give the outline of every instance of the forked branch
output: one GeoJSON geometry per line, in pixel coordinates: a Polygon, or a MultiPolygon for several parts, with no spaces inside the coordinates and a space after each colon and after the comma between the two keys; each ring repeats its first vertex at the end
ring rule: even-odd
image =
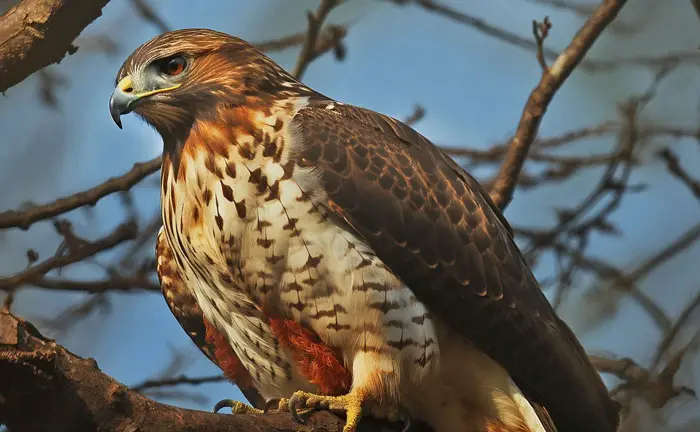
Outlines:
{"type": "Polygon", "coordinates": [[[550,68],[545,68],[539,83],[531,93],[522,114],[515,134],[509,145],[505,159],[493,184],[490,194],[493,200],[501,209],[505,209],[512,199],[515,188],[529,150],[536,137],[543,117],[556,92],[581,62],[590,48],[606,28],[614,19],[626,3],[626,0],[605,0],[588,19],[569,45],[557,58],[550,68]]]}

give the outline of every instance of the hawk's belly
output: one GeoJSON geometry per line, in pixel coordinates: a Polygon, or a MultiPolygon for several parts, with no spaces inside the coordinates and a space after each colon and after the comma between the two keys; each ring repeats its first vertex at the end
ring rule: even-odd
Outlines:
{"type": "Polygon", "coordinates": [[[222,158],[207,162],[213,169],[196,171],[193,167],[206,164],[196,159],[184,165],[188,182],[164,189],[163,204],[166,233],[205,316],[226,335],[236,353],[265,397],[284,397],[299,389],[318,391],[299,370],[289,349],[282,347],[270,326],[270,318],[292,319],[310,330],[337,353],[339,360],[351,371],[356,371],[362,362],[372,362],[372,368],[398,376],[400,369],[417,383],[437,361],[438,345],[433,324],[426,309],[359,238],[328,217],[323,197],[311,187],[299,186],[313,184],[312,174],[297,167],[293,174],[291,166],[256,159],[245,162],[232,162],[222,158]]]}

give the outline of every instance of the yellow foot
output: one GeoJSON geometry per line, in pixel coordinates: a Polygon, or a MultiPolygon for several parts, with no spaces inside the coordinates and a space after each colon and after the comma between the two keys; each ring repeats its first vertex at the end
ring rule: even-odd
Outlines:
{"type": "Polygon", "coordinates": [[[225,399],[218,402],[213,408],[213,412],[217,412],[226,407],[231,408],[232,414],[262,414],[265,412],[263,410],[257,409],[249,405],[242,402],[229,399],[225,399]]]}
{"type": "Polygon", "coordinates": [[[303,424],[304,420],[299,415],[299,409],[307,408],[314,410],[323,409],[338,413],[345,413],[346,417],[346,423],[342,432],[356,432],[360,420],[362,416],[363,406],[363,397],[355,393],[351,393],[341,396],[327,396],[317,395],[301,391],[296,391],[288,401],[289,410],[293,417],[296,421],[303,424]]]}

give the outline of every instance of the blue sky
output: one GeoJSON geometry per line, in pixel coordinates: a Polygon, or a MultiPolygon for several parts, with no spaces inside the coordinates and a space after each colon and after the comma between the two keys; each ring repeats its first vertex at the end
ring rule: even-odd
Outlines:
{"type": "MultiPolygon", "coordinates": [[[[540,68],[532,53],[503,43],[417,7],[398,7],[387,1],[353,0],[331,13],[330,22],[349,25],[347,58],[342,63],[327,55],[312,64],[303,81],[330,97],[402,118],[410,114],[415,103],[424,106],[428,115],[415,127],[437,144],[486,148],[507,138],[514,130],[527,96],[539,78],[540,68]]],[[[133,49],[158,33],[157,29],[135,16],[128,2],[111,1],[100,18],[88,27],[76,44],[84,48],[50,69],[68,79],[58,91],[59,109],[52,110],[38,103],[36,76],[11,89],[0,101],[0,129],[7,131],[0,149],[4,187],[0,193],[0,210],[15,208],[26,202],[42,202],[86,188],[129,169],[134,162],[149,159],[161,151],[160,137],[134,117],[124,118],[124,131],[116,128],[108,114],[107,103],[118,67],[133,49]],[[118,53],[90,52],[91,39],[105,33],[117,43],[118,53]]],[[[194,376],[216,373],[216,369],[195,349],[170,314],[159,294],[114,294],[110,314],[92,317],[65,334],[53,335],[79,355],[95,357],[103,370],[126,384],[134,384],[161,371],[175,348],[192,358],[186,374],[194,376]]],[[[645,166],[635,171],[634,182],[650,182],[647,192],[627,198],[613,219],[625,230],[622,238],[593,237],[590,253],[614,265],[632,266],[698,221],[699,204],[653,157],[653,150],[670,143],[691,172],[700,176],[699,147],[693,140],[666,141],[662,139],[645,143],[639,154],[645,166]]],[[[305,11],[316,7],[317,1],[257,0],[194,2],[183,0],[151,1],[171,28],[206,27],[224,31],[251,41],[268,40],[302,30],[306,25],[305,11]]],[[[689,5],[642,0],[630,3],[619,20],[642,31],[607,33],[591,51],[593,58],[610,59],[696,50],[700,36],[699,25],[689,5]]],[[[617,118],[617,103],[647,88],[652,75],[648,70],[627,68],[615,72],[574,74],[554,100],[541,127],[543,137],[617,118]]],[[[556,50],[564,46],[579,27],[581,19],[573,14],[548,9],[526,0],[454,1],[445,3],[529,38],[532,20],[549,15],[554,25],[547,44],[556,50]]],[[[613,320],[580,335],[588,349],[633,357],[642,363],[650,358],[659,335],[653,324],[633,302],[623,299],[613,320]]],[[[506,214],[515,225],[546,226],[555,222],[554,209],[577,203],[592,188],[601,172],[593,171],[576,176],[565,185],[518,193],[506,214]]],[[[697,127],[699,78],[696,67],[683,67],[663,83],[661,94],[643,113],[642,122],[697,127]]],[[[660,302],[668,314],[676,316],[685,301],[698,291],[700,247],[696,246],[646,279],[643,289],[660,302]]],[[[17,231],[0,232],[0,272],[11,273],[26,265],[23,250],[30,246],[47,257],[59,244],[49,224],[41,223],[28,233],[17,231]]],[[[80,210],[70,216],[78,233],[91,238],[107,233],[123,216],[119,197],[109,197],[88,213],[80,210]]],[[[23,290],[18,297],[16,311],[29,318],[55,313],[80,298],[81,294],[54,294],[39,290],[23,290]]],[[[197,387],[209,397],[207,404],[175,400],[177,404],[207,409],[216,401],[239,393],[226,383],[197,387]]],[[[562,313],[577,331],[596,312],[589,303],[571,302],[562,313]]],[[[135,190],[139,212],[146,217],[158,210],[157,189],[146,185],[135,190]]],[[[586,154],[611,148],[612,139],[587,140],[566,151],[571,154],[586,154]]],[[[697,359],[685,366],[684,383],[699,388],[697,359]]],[[[298,49],[290,49],[271,56],[286,68],[293,68],[298,49]]],[[[64,274],[87,278],[98,269],[92,264],[65,270],[64,274]]],[[[552,265],[545,260],[536,273],[542,278],[551,274],[552,265]]],[[[584,288],[590,288],[592,280],[577,281],[584,288]]]]}

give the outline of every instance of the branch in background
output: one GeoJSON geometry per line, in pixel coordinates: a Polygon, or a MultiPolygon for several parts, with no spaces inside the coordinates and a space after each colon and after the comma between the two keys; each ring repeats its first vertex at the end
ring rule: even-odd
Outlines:
{"type": "MultiPolygon", "coordinates": [[[[305,41],[295,67],[292,73],[293,76],[300,80],[310,63],[326,51],[318,50],[318,38],[324,21],[332,10],[341,3],[341,0],[322,0],[320,5],[315,13],[309,12],[307,16],[308,22],[308,27],[305,41]]],[[[328,46],[328,50],[334,47],[338,47],[342,38],[336,36],[334,45],[328,46]]],[[[342,48],[336,48],[336,53],[344,52],[342,48]]],[[[339,57],[343,57],[342,53],[339,57]]]]}
{"type": "Polygon", "coordinates": [[[611,374],[624,381],[636,381],[648,379],[650,375],[649,371],[641,367],[633,360],[629,358],[613,358],[596,355],[589,355],[592,364],[599,372],[611,374]]]}
{"type": "MultiPolygon", "coordinates": [[[[618,147],[615,152],[620,156],[611,159],[596,186],[588,195],[573,208],[557,209],[557,225],[547,232],[535,237],[531,246],[524,255],[529,257],[538,249],[546,248],[548,244],[559,243],[555,248],[555,257],[559,266],[557,291],[553,302],[555,308],[559,306],[571,286],[575,274],[581,266],[576,257],[584,254],[589,242],[590,235],[595,232],[610,235],[620,234],[617,226],[609,221],[610,217],[620,206],[624,197],[633,192],[628,183],[632,172],[633,164],[632,154],[639,142],[637,131],[638,102],[632,101],[621,105],[620,111],[625,119],[626,127],[620,131],[618,138],[618,147]],[[565,257],[560,248],[567,250],[570,256],[565,257]]],[[[639,291],[635,290],[630,293],[647,307],[651,315],[658,313],[658,307],[639,291]]]]}
{"type": "MultiPolygon", "coordinates": [[[[632,398],[641,397],[648,402],[652,410],[658,410],[667,405],[670,401],[679,396],[684,395],[696,396],[695,391],[688,387],[674,384],[676,376],[680,369],[681,364],[689,350],[685,347],[674,354],[669,360],[665,367],[659,371],[654,373],[641,369],[639,379],[626,380],[611,391],[610,394],[625,405],[629,405],[632,398]],[[644,372],[647,372],[647,376],[644,376],[644,372]]],[[[623,362],[629,359],[624,359],[623,362]]]]}
{"type": "Polygon", "coordinates": [[[690,0],[691,3],[695,11],[699,18],[700,18],[700,0],[690,0]]]}
{"type": "Polygon", "coordinates": [[[687,347],[675,353],[663,369],[657,372],[641,367],[630,358],[615,358],[593,355],[589,357],[595,368],[600,372],[614,375],[623,382],[611,391],[611,395],[628,407],[631,399],[640,396],[648,401],[652,409],[656,410],[662,408],[671,400],[680,395],[685,394],[695,396],[695,392],[688,387],[675,385],[674,380],[680,368],[681,363],[688,350],[687,347]]]}
{"type": "MultiPolygon", "coordinates": [[[[301,431],[336,432],[342,428],[344,420],[327,412],[314,413],[304,426],[294,422],[289,414],[279,413],[260,415],[239,414],[235,415],[217,414],[179,408],[155,402],[119,383],[99,370],[94,360],[79,358],[54,342],[43,337],[33,325],[5,311],[0,310],[0,416],[0,423],[7,425],[10,430],[55,431],[112,430],[150,430],[187,431],[195,427],[199,430],[230,432],[286,432],[301,431]],[[37,409],[41,409],[41,415],[37,415],[37,409]]],[[[364,418],[361,430],[367,432],[387,430],[392,425],[364,418]]]]}
{"type": "MultiPolygon", "coordinates": [[[[403,5],[414,3],[422,7],[426,10],[435,13],[459,23],[466,25],[487,36],[536,53],[538,48],[536,42],[489,23],[480,18],[472,16],[434,0],[389,0],[396,4],[403,5]]],[[[580,67],[589,72],[609,72],[622,67],[637,66],[656,68],[671,64],[676,64],[682,62],[700,64],[700,53],[687,51],[670,53],[659,57],[648,57],[618,58],[611,60],[604,60],[586,59],[581,62],[580,67]]],[[[559,52],[543,47],[543,57],[549,60],[554,60],[559,56],[559,52]]],[[[617,29],[619,33],[631,33],[632,31],[628,26],[620,25],[617,29]]],[[[585,15],[587,16],[594,12],[591,6],[589,11],[585,15]]],[[[549,3],[563,4],[563,2],[556,2],[545,0],[549,3]]],[[[609,27],[615,29],[614,24],[609,27]]]]}
{"type": "Polygon", "coordinates": [[[637,57],[619,58],[612,60],[585,60],[581,66],[588,72],[608,72],[613,71],[622,67],[646,67],[652,69],[660,69],[680,64],[689,65],[696,65],[700,64],[700,55],[696,52],[677,51],[656,57],[637,57]]]}
{"type": "MultiPolygon", "coordinates": [[[[565,157],[547,154],[543,151],[558,148],[584,140],[615,135],[619,134],[625,126],[621,123],[613,121],[606,121],[598,124],[568,131],[560,135],[551,137],[537,138],[532,145],[528,156],[529,160],[546,162],[551,161],[564,161],[568,159],[574,162],[591,158],[596,156],[578,157],[565,157]]],[[[485,149],[450,146],[441,146],[444,152],[456,157],[466,157],[472,159],[474,163],[501,163],[508,149],[508,142],[501,144],[497,144],[485,149]]],[[[637,135],[641,141],[657,137],[665,137],[677,139],[684,138],[692,138],[700,141],[700,129],[666,126],[648,126],[638,125],[637,135]]]]}
{"type": "Polygon", "coordinates": [[[698,292],[691,301],[688,302],[671,328],[667,331],[658,347],[652,362],[653,367],[657,367],[660,362],[668,353],[679,332],[688,322],[698,308],[700,308],[700,292],[698,292]]]}
{"type": "Polygon", "coordinates": [[[623,290],[629,293],[652,318],[662,331],[667,335],[674,333],[672,321],[659,306],[637,288],[642,280],[662,265],[686,250],[700,239],[700,224],[697,224],[630,271],[624,272],[601,260],[585,256],[580,252],[569,249],[562,245],[555,246],[560,252],[568,254],[577,265],[596,274],[603,279],[612,279],[615,283],[614,288],[623,290]]]}
{"type": "Polygon", "coordinates": [[[184,385],[198,385],[208,383],[229,381],[224,375],[217,375],[193,378],[183,375],[175,377],[162,379],[152,379],[146,380],[139,384],[132,386],[131,390],[139,392],[146,390],[157,388],[184,385]]]}
{"type": "MultiPolygon", "coordinates": [[[[563,11],[572,13],[584,19],[589,17],[595,10],[595,4],[586,3],[586,1],[576,0],[524,0],[530,3],[538,4],[563,11]]],[[[619,34],[623,34],[628,36],[639,31],[641,26],[636,26],[624,23],[624,22],[617,21],[609,26],[608,31],[619,34]]]]}
{"type": "Polygon", "coordinates": [[[163,33],[169,31],[169,27],[150,4],[145,0],[130,0],[136,12],[142,19],[156,27],[159,31],[163,33]]]}
{"type": "Polygon", "coordinates": [[[94,294],[110,292],[135,292],[138,290],[143,291],[160,292],[160,285],[149,278],[137,275],[131,276],[114,275],[108,278],[97,280],[68,280],[64,279],[43,277],[31,281],[31,285],[36,287],[58,291],[67,291],[82,292],[94,294]]]}
{"type": "Polygon", "coordinates": [[[554,64],[545,72],[536,88],[532,91],[524,110],[514,137],[511,142],[504,162],[496,178],[490,195],[494,201],[501,209],[505,209],[512,199],[514,190],[528,152],[537,135],[542,118],[555,94],[564,82],[582,60],[590,48],[604,30],[614,19],[625,4],[627,0],[605,0],[596,10],[579,31],[567,48],[557,58],[554,64]]]}
{"type": "Polygon", "coordinates": [[[74,54],[77,49],[72,43],[85,27],[100,16],[103,8],[110,0],[22,0],[0,17],[0,92],[4,92],[11,87],[19,83],[33,73],[53,63],[58,63],[67,54],[74,54]]]}
{"type": "Polygon", "coordinates": [[[420,105],[415,105],[412,112],[409,116],[405,118],[403,122],[407,125],[411,126],[414,125],[424,118],[426,113],[424,107],[420,105]]]}
{"type": "Polygon", "coordinates": [[[668,148],[664,148],[657,153],[657,156],[665,162],[668,170],[673,176],[677,178],[686,185],[697,199],[700,199],[700,181],[692,178],[682,167],[676,155],[668,148]]]}
{"type": "Polygon", "coordinates": [[[158,157],[150,161],[142,163],[136,163],[131,170],[120,176],[111,178],[95,187],[43,205],[31,207],[22,211],[13,210],[0,213],[0,229],[16,227],[26,230],[35,222],[51,218],[86,205],[95,205],[99,199],[116,192],[127,191],[146,177],[160,170],[161,158],[158,157]]]}
{"type": "Polygon", "coordinates": [[[594,10],[594,6],[586,4],[580,4],[573,2],[569,1],[557,0],[526,0],[532,3],[538,4],[542,4],[550,7],[563,10],[570,11],[580,16],[584,17],[588,17],[594,10]]]}
{"type": "MultiPolygon", "coordinates": [[[[404,5],[414,3],[423,8],[427,11],[438,14],[454,21],[464,24],[485,35],[510,44],[519,47],[534,51],[537,50],[537,44],[530,39],[525,38],[489,23],[480,18],[472,16],[451,7],[445,4],[432,0],[392,0],[395,4],[404,5]]],[[[547,48],[543,48],[543,55],[548,59],[552,60],[558,57],[558,52],[547,48]]]]}
{"type": "MultiPolygon", "coordinates": [[[[332,50],[336,51],[336,57],[341,60],[344,56],[344,49],[342,45],[342,40],[347,34],[347,27],[340,25],[330,25],[323,29],[317,38],[316,49],[316,57],[328,51],[332,50]]],[[[262,51],[269,52],[283,50],[294,46],[303,45],[307,39],[307,32],[300,32],[282,38],[259,42],[252,44],[262,51]]]]}
{"type": "Polygon", "coordinates": [[[125,222],[117,227],[113,232],[101,239],[91,242],[86,242],[77,247],[71,248],[67,254],[58,254],[39,263],[30,266],[23,271],[11,276],[0,278],[0,290],[9,290],[14,289],[23,284],[30,283],[42,277],[51,270],[62,268],[66,266],[83,260],[106,250],[112,249],[119,244],[132,239],[137,235],[137,227],[135,222],[125,222]]]}
{"type": "Polygon", "coordinates": [[[66,332],[74,328],[82,323],[91,316],[103,317],[110,313],[112,307],[110,297],[103,293],[99,293],[94,295],[85,296],[79,301],[64,308],[54,316],[36,319],[37,324],[44,328],[50,328],[53,334],[58,337],[64,337],[66,332]]]}

